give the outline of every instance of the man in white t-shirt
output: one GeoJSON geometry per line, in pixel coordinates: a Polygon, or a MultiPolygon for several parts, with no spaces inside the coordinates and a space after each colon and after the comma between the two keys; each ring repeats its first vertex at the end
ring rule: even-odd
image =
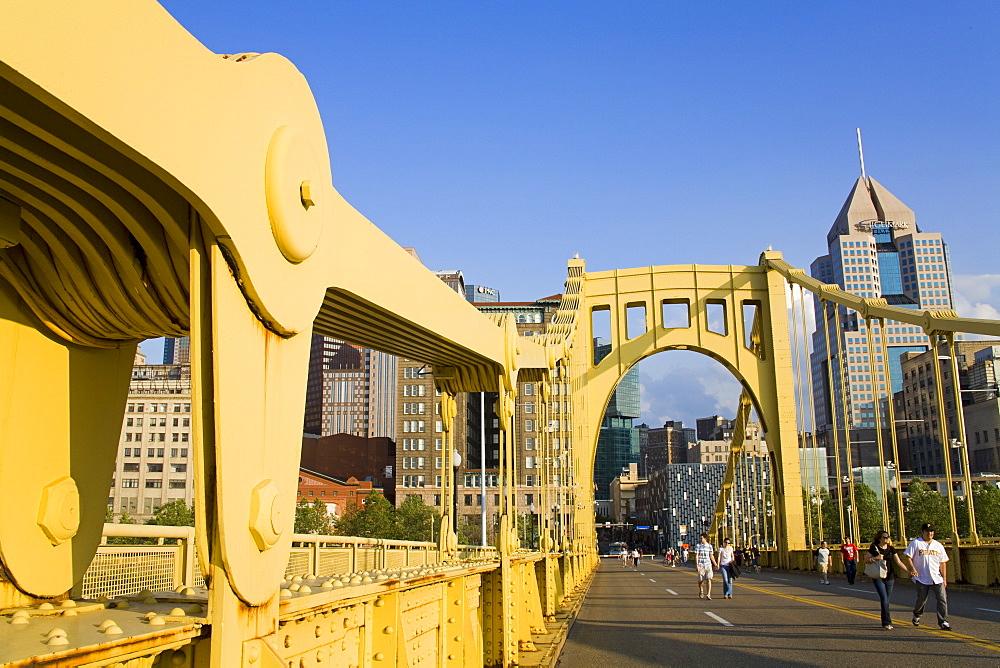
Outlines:
{"type": "Polygon", "coordinates": [[[821,576],[820,584],[831,585],[828,576],[830,561],[830,552],[827,541],[821,541],[820,546],[816,552],[817,564],[817,569],[821,576]]]}
{"type": "Polygon", "coordinates": [[[929,522],[921,526],[921,537],[913,539],[909,544],[904,553],[917,590],[917,595],[912,622],[915,626],[919,626],[929,592],[934,591],[936,598],[936,610],[939,627],[944,630],[952,630],[948,620],[946,588],[947,584],[946,565],[949,557],[942,544],[934,539],[935,528],[929,522]]]}

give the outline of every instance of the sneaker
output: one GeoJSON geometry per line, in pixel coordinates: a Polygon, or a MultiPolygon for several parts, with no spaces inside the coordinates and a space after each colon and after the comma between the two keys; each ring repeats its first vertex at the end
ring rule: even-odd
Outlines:
{"type": "Polygon", "coordinates": [[[882,627],[886,630],[892,630],[895,628],[891,625],[886,625],[882,627]]]}
{"type": "Polygon", "coordinates": [[[943,622],[939,625],[942,630],[946,630],[947,631],[952,629],[951,625],[946,621],[944,622],[943,622]]]}
{"type": "Polygon", "coordinates": [[[915,626],[919,626],[920,624],[921,617],[919,616],[913,616],[912,621],[913,625],[915,626]]]}
{"type": "Polygon", "coordinates": [[[708,600],[712,600],[711,596],[707,596],[706,599],[708,600]]]}
{"type": "Polygon", "coordinates": [[[703,592],[699,592],[699,599],[703,599],[704,598],[704,594],[703,592]]]}

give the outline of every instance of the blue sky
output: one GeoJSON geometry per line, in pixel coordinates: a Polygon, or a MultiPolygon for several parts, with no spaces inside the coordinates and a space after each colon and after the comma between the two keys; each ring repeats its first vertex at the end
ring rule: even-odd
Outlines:
{"type": "MultiPolygon", "coordinates": [[[[768,244],[802,267],[825,251],[825,234],[859,173],[855,128],[862,127],[867,171],[915,211],[921,228],[946,234],[958,289],[957,304],[967,315],[1000,318],[1000,269],[997,258],[1000,90],[1000,11],[995,3],[605,2],[179,2],[161,3],[208,48],[219,53],[277,51],[296,63],[313,88],[327,131],[335,186],[351,203],[402,245],[414,246],[431,269],[462,269],[467,281],[498,288],[504,300],[527,300],[561,291],[567,258],[578,252],[593,270],[676,263],[753,264],[768,244]]],[[[717,390],[729,381],[703,364],[682,377],[680,365],[651,359],[641,366],[650,422],[711,415],[717,390]]]]}

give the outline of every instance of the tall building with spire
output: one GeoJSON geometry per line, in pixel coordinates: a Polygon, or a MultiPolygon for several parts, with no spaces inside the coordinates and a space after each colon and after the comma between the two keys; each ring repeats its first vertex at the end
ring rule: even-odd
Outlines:
{"type": "MultiPolygon", "coordinates": [[[[827,235],[828,252],[811,263],[811,276],[862,297],[883,299],[890,305],[923,310],[952,308],[952,292],[948,250],[940,233],[921,231],[913,211],[873,178],[864,176],[858,179],[827,235]]],[[[889,400],[902,386],[901,355],[928,350],[931,343],[920,327],[889,320],[882,326],[842,307],[823,306],[817,301],[811,368],[817,432],[871,429],[850,436],[859,443],[872,441],[876,424],[876,401],[882,426],[887,426],[889,400]]],[[[872,460],[871,448],[858,448],[858,453],[867,452],[866,460],[872,460]]]]}

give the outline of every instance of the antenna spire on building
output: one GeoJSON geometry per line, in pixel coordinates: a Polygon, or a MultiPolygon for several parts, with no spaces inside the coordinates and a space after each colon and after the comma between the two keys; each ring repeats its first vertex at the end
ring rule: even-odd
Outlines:
{"type": "Polygon", "coordinates": [[[867,183],[867,178],[865,168],[863,150],[862,140],[860,128],[856,128],[859,153],[861,170],[862,179],[867,183]]]}

